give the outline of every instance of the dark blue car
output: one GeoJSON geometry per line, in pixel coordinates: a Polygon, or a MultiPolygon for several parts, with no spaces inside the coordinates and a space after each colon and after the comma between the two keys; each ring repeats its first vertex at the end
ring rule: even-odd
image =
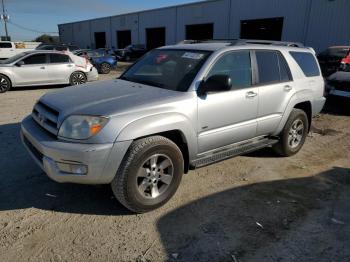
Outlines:
{"type": "Polygon", "coordinates": [[[98,49],[96,50],[79,50],[75,52],[74,53],[74,54],[82,57],[85,56],[89,59],[92,64],[97,68],[98,72],[102,74],[106,74],[110,73],[111,69],[112,69],[116,68],[117,64],[117,60],[115,56],[112,55],[107,51],[103,49],[98,49]]]}

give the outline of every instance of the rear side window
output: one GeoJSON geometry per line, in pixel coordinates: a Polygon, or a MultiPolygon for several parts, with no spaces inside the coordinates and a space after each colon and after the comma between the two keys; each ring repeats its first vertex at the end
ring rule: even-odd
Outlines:
{"type": "Polygon", "coordinates": [[[306,77],[311,77],[318,76],[320,75],[320,71],[317,63],[314,57],[311,53],[303,52],[290,52],[291,55],[298,64],[302,70],[306,77]]]}
{"type": "Polygon", "coordinates": [[[279,61],[277,53],[274,51],[256,51],[256,56],[258,68],[259,80],[259,84],[264,84],[280,82],[279,61]]]}
{"type": "Polygon", "coordinates": [[[12,44],[7,42],[4,42],[0,43],[0,48],[12,48],[12,44]]]}
{"type": "Polygon", "coordinates": [[[69,57],[67,55],[59,54],[50,54],[50,63],[69,63],[70,61],[69,57]]]}
{"type": "Polygon", "coordinates": [[[292,79],[291,73],[288,65],[285,59],[281,53],[277,52],[279,61],[280,78],[281,82],[284,82],[291,81],[292,79]]]}

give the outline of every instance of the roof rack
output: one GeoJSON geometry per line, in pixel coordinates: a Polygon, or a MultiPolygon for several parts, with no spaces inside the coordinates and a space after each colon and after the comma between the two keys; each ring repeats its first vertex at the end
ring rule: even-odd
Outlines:
{"type": "Polygon", "coordinates": [[[294,47],[304,47],[303,43],[295,42],[279,41],[269,40],[265,40],[245,39],[209,39],[207,40],[184,40],[178,43],[179,44],[187,44],[208,43],[227,43],[231,46],[248,44],[269,45],[285,46],[294,47]]]}

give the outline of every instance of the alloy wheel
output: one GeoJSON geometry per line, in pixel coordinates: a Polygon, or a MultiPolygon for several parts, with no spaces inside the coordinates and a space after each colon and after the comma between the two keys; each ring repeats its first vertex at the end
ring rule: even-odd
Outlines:
{"type": "Polygon", "coordinates": [[[85,83],[86,82],[86,78],[84,74],[79,72],[78,73],[74,73],[72,76],[72,85],[80,85],[85,83]]]}
{"type": "Polygon", "coordinates": [[[9,89],[9,86],[10,84],[6,78],[2,76],[0,76],[0,93],[5,92],[9,89]]]}
{"type": "Polygon", "coordinates": [[[145,161],[139,169],[136,177],[137,181],[137,186],[138,190],[142,196],[146,198],[153,199],[158,197],[166,192],[173,179],[174,166],[171,160],[167,155],[161,154],[154,154],[145,161]]]}
{"type": "Polygon", "coordinates": [[[304,133],[304,125],[301,119],[297,119],[292,123],[288,136],[288,145],[293,149],[299,146],[302,140],[304,133]]]}

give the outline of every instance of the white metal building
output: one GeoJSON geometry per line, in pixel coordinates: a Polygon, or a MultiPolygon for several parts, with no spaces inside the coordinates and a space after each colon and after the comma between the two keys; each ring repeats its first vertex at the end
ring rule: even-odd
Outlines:
{"type": "Polygon", "coordinates": [[[173,44],[185,39],[224,39],[247,38],[292,41],[301,42],[320,51],[331,45],[350,45],[350,0],[210,0],[200,2],[126,14],[58,25],[61,42],[75,44],[82,48],[90,48],[109,47],[122,48],[130,44],[144,44],[151,48],[163,45],[173,44]]]}

